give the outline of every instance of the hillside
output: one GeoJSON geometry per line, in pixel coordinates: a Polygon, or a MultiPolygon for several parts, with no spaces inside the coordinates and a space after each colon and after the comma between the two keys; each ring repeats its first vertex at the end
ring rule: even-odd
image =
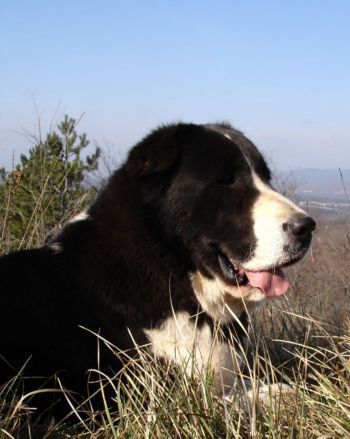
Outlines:
{"type": "Polygon", "coordinates": [[[296,193],[303,199],[324,201],[343,202],[347,202],[346,194],[344,191],[344,187],[343,182],[344,181],[346,192],[350,195],[350,169],[342,169],[341,172],[343,177],[342,181],[339,169],[323,169],[306,168],[289,171],[285,171],[281,173],[282,179],[287,179],[294,182],[297,187],[296,193]]]}
{"type": "Polygon", "coordinates": [[[342,169],[340,174],[339,169],[325,169],[303,168],[294,170],[281,172],[277,176],[277,181],[282,182],[282,189],[286,191],[291,197],[296,199],[305,209],[314,215],[320,214],[335,218],[346,216],[350,215],[350,204],[349,200],[350,194],[350,169],[342,169]]]}

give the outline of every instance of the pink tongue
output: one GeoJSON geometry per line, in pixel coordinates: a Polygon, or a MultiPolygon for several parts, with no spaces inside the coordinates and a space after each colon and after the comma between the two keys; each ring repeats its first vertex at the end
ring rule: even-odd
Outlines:
{"type": "Polygon", "coordinates": [[[289,283],[283,271],[279,268],[269,271],[253,272],[244,270],[251,286],[260,288],[266,295],[266,296],[270,298],[282,295],[286,293],[289,287],[289,283]]]}

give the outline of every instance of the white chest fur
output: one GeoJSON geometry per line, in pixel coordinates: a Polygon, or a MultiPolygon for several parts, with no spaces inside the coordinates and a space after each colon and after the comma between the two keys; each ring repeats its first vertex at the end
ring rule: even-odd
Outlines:
{"type": "Polygon", "coordinates": [[[153,352],[159,357],[163,357],[175,362],[183,367],[185,372],[189,375],[193,374],[198,375],[204,374],[208,370],[213,371],[219,394],[228,390],[234,384],[235,376],[241,360],[237,352],[228,343],[221,340],[217,333],[213,332],[206,322],[199,325],[195,317],[191,316],[186,312],[179,312],[165,320],[159,328],[155,329],[149,329],[145,331],[152,345],[153,352]]]}
{"type": "Polygon", "coordinates": [[[208,369],[213,370],[218,393],[226,392],[233,386],[241,363],[241,355],[231,342],[224,340],[219,333],[221,324],[227,324],[235,320],[240,324],[238,320],[243,311],[248,311],[261,301],[260,293],[256,296],[251,292],[243,295],[249,296],[247,302],[237,291],[237,297],[227,294],[222,287],[216,281],[205,278],[199,273],[195,273],[190,276],[194,293],[203,310],[216,322],[216,329],[212,329],[206,321],[199,326],[196,316],[191,316],[186,312],[176,312],[165,320],[160,327],[144,330],[152,346],[154,354],[182,365],[187,373],[203,374],[208,369]]]}

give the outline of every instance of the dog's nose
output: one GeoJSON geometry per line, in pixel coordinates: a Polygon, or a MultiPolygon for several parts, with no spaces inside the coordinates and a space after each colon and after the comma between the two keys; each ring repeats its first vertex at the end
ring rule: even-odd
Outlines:
{"type": "Polygon", "coordinates": [[[286,230],[291,230],[292,234],[299,237],[304,235],[309,234],[314,230],[316,226],[316,222],[310,217],[303,217],[295,220],[289,223],[285,223],[283,224],[283,228],[286,232],[286,230]]]}

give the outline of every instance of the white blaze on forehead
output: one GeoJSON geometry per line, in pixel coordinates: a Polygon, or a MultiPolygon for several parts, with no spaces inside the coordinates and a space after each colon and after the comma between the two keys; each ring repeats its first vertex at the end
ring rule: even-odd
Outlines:
{"type": "Polygon", "coordinates": [[[248,262],[243,264],[246,270],[259,271],[280,265],[286,262],[287,256],[283,248],[288,244],[288,236],[283,229],[283,224],[290,222],[298,216],[307,216],[306,212],[290,200],[275,191],[265,183],[253,172],[253,181],[256,189],[260,192],[252,208],[252,212],[253,226],[255,238],[255,246],[252,255],[248,262]]]}

